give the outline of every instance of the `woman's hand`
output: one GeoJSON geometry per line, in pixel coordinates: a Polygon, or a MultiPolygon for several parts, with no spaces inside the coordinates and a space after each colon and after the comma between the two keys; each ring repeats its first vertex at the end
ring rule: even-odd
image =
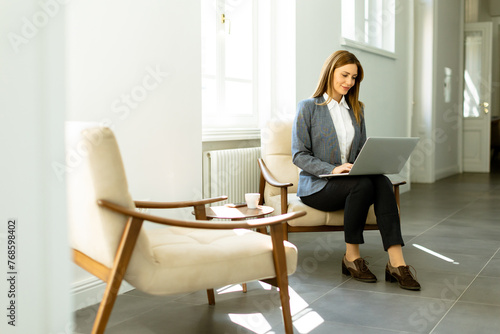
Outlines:
{"type": "Polygon", "coordinates": [[[331,173],[334,174],[348,173],[351,169],[353,165],[354,164],[349,163],[345,163],[341,165],[334,168],[331,173]]]}

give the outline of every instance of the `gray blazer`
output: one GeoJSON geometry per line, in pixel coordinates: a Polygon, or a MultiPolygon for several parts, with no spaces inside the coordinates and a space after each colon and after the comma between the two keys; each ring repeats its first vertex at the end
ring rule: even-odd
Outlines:
{"type": "MultiPolygon", "coordinates": [[[[341,155],[335,128],[327,105],[317,105],[326,101],[321,97],[301,100],[298,105],[292,132],[292,147],[293,163],[301,169],[299,177],[297,196],[301,197],[310,195],[319,191],[325,186],[328,180],[317,177],[321,174],[328,174],[337,166],[341,165],[341,155]]],[[[350,154],[348,158],[348,162],[353,163],[366,140],[366,133],[364,117],[361,118],[361,124],[357,123],[351,108],[349,112],[355,132],[350,154]]]]}

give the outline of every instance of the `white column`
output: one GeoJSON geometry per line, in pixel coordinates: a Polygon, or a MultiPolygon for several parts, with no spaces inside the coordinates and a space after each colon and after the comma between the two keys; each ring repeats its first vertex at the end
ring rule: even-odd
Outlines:
{"type": "Polygon", "coordinates": [[[71,302],[69,292],[71,271],[66,229],[65,181],[58,181],[52,167],[52,162],[64,160],[64,133],[65,103],[64,84],[65,80],[64,61],[64,5],[55,0],[22,0],[16,1],[0,0],[0,57],[1,61],[0,72],[0,151],[2,156],[0,168],[0,333],[71,333],[71,302]],[[7,267],[7,240],[11,240],[11,255],[15,254],[11,268],[7,267]],[[11,217],[16,219],[15,240],[8,231],[8,221],[11,217]],[[6,277],[16,284],[11,286],[6,277]]]}

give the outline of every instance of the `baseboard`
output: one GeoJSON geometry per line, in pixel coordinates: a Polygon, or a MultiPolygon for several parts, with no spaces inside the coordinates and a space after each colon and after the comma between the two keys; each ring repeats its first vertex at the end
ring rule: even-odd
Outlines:
{"type": "MultiPolygon", "coordinates": [[[[101,302],[105,289],[106,284],[98,278],[94,277],[89,278],[78,282],[73,283],[72,286],[71,292],[73,299],[73,310],[75,311],[101,302]]],[[[120,294],[130,291],[135,288],[126,282],[123,281],[120,288],[119,293],[120,294]]]]}
{"type": "Polygon", "coordinates": [[[450,176],[455,175],[460,173],[458,165],[454,165],[444,168],[442,168],[436,171],[435,178],[436,181],[450,176]]]}

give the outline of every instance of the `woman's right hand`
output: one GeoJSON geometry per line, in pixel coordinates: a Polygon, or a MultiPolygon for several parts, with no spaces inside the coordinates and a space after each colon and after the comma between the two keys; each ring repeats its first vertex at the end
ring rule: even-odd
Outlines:
{"type": "Polygon", "coordinates": [[[334,174],[348,173],[351,169],[353,165],[354,164],[349,163],[345,163],[341,165],[334,168],[331,173],[334,174]]]}

